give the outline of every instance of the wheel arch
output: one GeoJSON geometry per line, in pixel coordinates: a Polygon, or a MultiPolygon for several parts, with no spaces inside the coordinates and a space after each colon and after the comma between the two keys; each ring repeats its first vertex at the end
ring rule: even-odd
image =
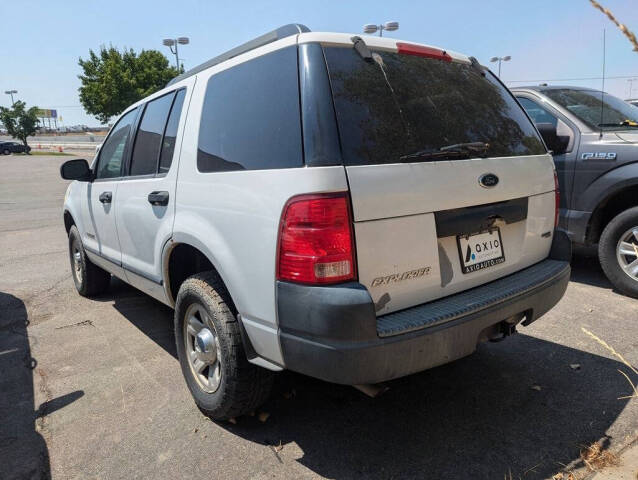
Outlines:
{"type": "Polygon", "coordinates": [[[210,270],[226,288],[230,297],[226,299],[236,311],[236,305],[233,294],[229,287],[228,283],[221,272],[217,261],[213,255],[198,241],[191,239],[185,239],[175,240],[174,238],[168,241],[164,249],[162,265],[162,274],[167,298],[173,308],[174,307],[179,289],[184,280],[193,275],[210,270]]]}
{"type": "Polygon", "coordinates": [[[68,234],[72,226],[77,224],[76,223],[74,217],[68,209],[64,209],[63,217],[65,229],[67,233],[68,234]]]}
{"type": "Polygon", "coordinates": [[[633,207],[638,206],[638,180],[633,183],[623,186],[610,193],[599,202],[593,211],[589,221],[586,236],[586,240],[587,244],[594,244],[598,242],[605,227],[612,219],[623,211],[633,207]]]}

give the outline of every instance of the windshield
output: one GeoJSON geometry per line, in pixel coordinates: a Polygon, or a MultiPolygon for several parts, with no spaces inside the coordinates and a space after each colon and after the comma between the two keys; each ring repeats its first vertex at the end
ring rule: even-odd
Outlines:
{"type": "Polygon", "coordinates": [[[606,130],[635,129],[638,125],[638,108],[612,95],[593,90],[561,89],[550,89],[542,92],[548,97],[568,110],[594,130],[601,128],[606,130]],[[601,109],[601,95],[604,101],[601,109]]]}
{"type": "Polygon", "coordinates": [[[361,165],[460,159],[486,156],[499,157],[543,154],[547,152],[530,121],[511,95],[490,72],[484,74],[477,68],[469,65],[389,52],[373,52],[373,61],[366,62],[353,48],[324,47],[330,77],[345,165],[361,165]]]}

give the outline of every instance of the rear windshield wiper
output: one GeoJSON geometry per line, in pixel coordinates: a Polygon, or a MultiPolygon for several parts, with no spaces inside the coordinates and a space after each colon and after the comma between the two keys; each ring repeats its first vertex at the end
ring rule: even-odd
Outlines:
{"type": "Polygon", "coordinates": [[[471,152],[484,152],[488,149],[490,145],[484,142],[469,142],[467,143],[462,143],[456,144],[440,147],[439,151],[467,150],[471,152]]]}
{"type": "Polygon", "coordinates": [[[420,158],[421,159],[430,159],[450,157],[459,157],[463,156],[468,157],[472,154],[477,153],[484,153],[491,146],[487,143],[481,142],[471,142],[467,143],[462,143],[444,146],[439,148],[438,150],[424,150],[401,156],[400,159],[404,160],[420,158]]]}

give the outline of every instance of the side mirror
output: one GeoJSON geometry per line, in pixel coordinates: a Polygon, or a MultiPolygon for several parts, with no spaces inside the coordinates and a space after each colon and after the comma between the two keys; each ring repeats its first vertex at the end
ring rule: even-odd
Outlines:
{"type": "Polygon", "coordinates": [[[75,160],[70,160],[63,163],[60,168],[60,174],[63,179],[67,180],[90,181],[92,180],[92,172],[86,160],[84,159],[73,159],[75,160]]]}
{"type": "Polygon", "coordinates": [[[553,154],[558,155],[565,153],[569,142],[569,137],[558,135],[556,127],[551,123],[537,123],[536,126],[544,141],[547,146],[552,152],[553,154]]]}

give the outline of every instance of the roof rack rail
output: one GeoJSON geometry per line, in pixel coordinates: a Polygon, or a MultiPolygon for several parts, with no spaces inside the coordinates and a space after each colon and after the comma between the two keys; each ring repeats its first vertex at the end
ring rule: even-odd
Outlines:
{"type": "Polygon", "coordinates": [[[271,43],[286,37],[306,32],[310,32],[309,28],[301,24],[287,24],[236,47],[209,60],[191,69],[184,73],[177,76],[167,83],[168,86],[187,78],[215,65],[261,46],[271,43]]]}

